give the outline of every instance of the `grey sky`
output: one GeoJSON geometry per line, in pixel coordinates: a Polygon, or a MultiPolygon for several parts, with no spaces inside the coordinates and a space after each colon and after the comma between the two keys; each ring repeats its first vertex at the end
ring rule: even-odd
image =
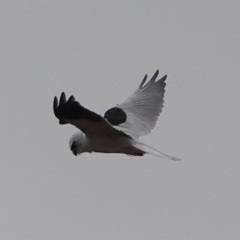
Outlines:
{"type": "Polygon", "coordinates": [[[0,202],[0,238],[8,240],[47,239],[73,240],[78,239],[132,239],[177,239],[240,239],[239,153],[240,131],[239,93],[240,57],[240,1],[52,1],[0,1],[0,57],[1,101],[0,202]],[[145,73],[152,75],[158,67],[161,75],[168,74],[165,106],[155,129],[141,140],[157,149],[183,159],[181,163],[146,155],[142,158],[120,155],[86,154],[75,157],[68,148],[68,139],[78,130],[71,126],[60,126],[52,111],[52,98],[64,91],[69,95],[73,94],[85,106],[101,114],[110,107],[125,99],[139,85],[145,73]]]}

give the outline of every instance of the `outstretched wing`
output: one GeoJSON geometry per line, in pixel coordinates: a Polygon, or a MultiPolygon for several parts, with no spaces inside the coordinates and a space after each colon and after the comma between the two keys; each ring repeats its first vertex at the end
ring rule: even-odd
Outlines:
{"type": "Polygon", "coordinates": [[[155,127],[157,120],[163,107],[164,99],[165,88],[166,84],[165,82],[167,75],[156,81],[159,71],[157,70],[148,83],[145,84],[147,78],[146,74],[144,78],[139,86],[134,93],[127,98],[123,103],[119,104],[115,107],[110,109],[105,113],[104,117],[115,127],[120,130],[126,133],[135,138],[145,135],[149,134],[151,130],[155,127]]]}
{"type": "Polygon", "coordinates": [[[63,94],[62,92],[59,103],[57,97],[54,98],[53,104],[53,108],[55,116],[59,119],[59,124],[66,124],[68,123],[74,125],[87,135],[89,136],[98,135],[113,135],[115,136],[126,135],[126,134],[116,129],[105,119],[99,115],[81,106],[79,102],[75,101],[74,95],[67,100],[64,92],[63,94]]]}

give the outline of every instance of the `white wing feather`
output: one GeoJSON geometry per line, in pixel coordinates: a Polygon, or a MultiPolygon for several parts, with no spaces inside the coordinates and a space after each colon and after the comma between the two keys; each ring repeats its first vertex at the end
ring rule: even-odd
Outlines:
{"type": "Polygon", "coordinates": [[[156,72],[148,83],[145,84],[147,78],[147,74],[144,78],[142,82],[134,93],[123,102],[116,106],[122,109],[127,115],[127,121],[117,126],[113,126],[116,128],[135,138],[145,135],[149,134],[156,124],[158,118],[163,107],[164,99],[165,88],[166,84],[164,81],[166,80],[167,76],[165,76],[159,80],[155,81],[159,72],[157,70],[156,72]]]}

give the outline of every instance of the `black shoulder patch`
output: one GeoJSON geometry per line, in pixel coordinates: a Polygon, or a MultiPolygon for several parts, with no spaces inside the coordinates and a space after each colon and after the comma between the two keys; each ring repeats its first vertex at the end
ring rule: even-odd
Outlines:
{"type": "Polygon", "coordinates": [[[126,122],[127,116],[125,112],[121,109],[117,107],[114,107],[105,112],[104,117],[106,119],[113,125],[118,125],[122,123],[126,122]]]}

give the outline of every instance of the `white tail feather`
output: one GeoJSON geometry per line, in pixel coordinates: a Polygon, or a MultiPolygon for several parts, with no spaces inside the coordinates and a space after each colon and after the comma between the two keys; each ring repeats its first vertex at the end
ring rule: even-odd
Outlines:
{"type": "Polygon", "coordinates": [[[146,153],[151,154],[158,157],[170,159],[176,161],[180,161],[182,160],[173,156],[168,155],[157,150],[139,141],[135,140],[134,141],[133,143],[132,143],[134,147],[135,147],[145,152],[146,153]]]}

